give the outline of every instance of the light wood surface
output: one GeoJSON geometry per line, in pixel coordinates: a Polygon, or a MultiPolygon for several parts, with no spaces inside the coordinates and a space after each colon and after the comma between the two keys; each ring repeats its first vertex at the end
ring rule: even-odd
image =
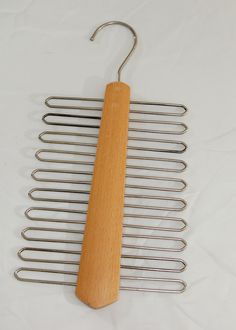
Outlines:
{"type": "Polygon", "coordinates": [[[107,85],[105,95],[104,105],[100,129],[93,177],[84,236],[76,292],[77,297],[85,303],[94,308],[99,308],[112,303],[118,299],[120,280],[120,267],[122,232],[122,227],[124,200],[124,194],[128,132],[128,121],[130,98],[130,90],[129,86],[121,82],[114,82],[107,85]]]}

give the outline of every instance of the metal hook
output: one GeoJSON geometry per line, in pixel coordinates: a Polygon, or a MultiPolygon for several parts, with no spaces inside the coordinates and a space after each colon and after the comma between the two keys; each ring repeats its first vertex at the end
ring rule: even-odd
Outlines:
{"type": "Polygon", "coordinates": [[[117,72],[118,77],[118,81],[120,81],[121,77],[121,72],[123,68],[128,61],[135,49],[138,41],[137,35],[134,29],[129,25],[123,22],[119,21],[109,21],[99,26],[94,32],[90,38],[90,39],[92,42],[95,38],[98,32],[102,30],[104,27],[112,25],[119,25],[123,26],[127,28],[132,32],[133,36],[133,45],[130,51],[120,66],[117,72]]]}

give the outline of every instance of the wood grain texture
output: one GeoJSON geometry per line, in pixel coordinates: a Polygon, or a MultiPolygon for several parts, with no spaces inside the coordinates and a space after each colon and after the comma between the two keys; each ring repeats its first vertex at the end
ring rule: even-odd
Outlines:
{"type": "Polygon", "coordinates": [[[84,237],[76,290],[77,297],[85,303],[94,308],[99,308],[112,303],[118,299],[120,282],[120,266],[122,235],[122,226],[124,202],[124,195],[126,164],[127,143],[128,137],[128,120],[130,100],[130,90],[129,86],[121,82],[114,82],[107,85],[105,95],[104,104],[97,148],[95,164],[89,203],[84,237]]]}

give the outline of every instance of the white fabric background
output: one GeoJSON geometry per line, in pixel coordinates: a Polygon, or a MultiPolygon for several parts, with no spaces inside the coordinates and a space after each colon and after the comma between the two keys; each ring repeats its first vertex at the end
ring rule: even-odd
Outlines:
{"type": "Polygon", "coordinates": [[[236,91],[236,2],[232,0],[151,0],[76,0],[20,0],[0,0],[0,113],[0,155],[0,201],[1,205],[0,254],[0,308],[1,330],[77,329],[96,330],[154,330],[206,330],[235,329],[236,259],[235,219],[236,183],[235,169],[236,161],[236,91]],[[109,29],[92,44],[87,38],[97,25],[113,19],[121,20],[133,25],[139,36],[139,46],[134,56],[123,73],[123,80],[132,86],[132,96],[136,99],[168,101],[186,104],[190,110],[185,122],[191,127],[185,139],[190,147],[184,157],[190,166],[184,176],[190,186],[184,195],[189,204],[184,216],[189,223],[189,229],[184,235],[189,245],[183,257],[188,261],[188,270],[181,276],[189,283],[186,293],[179,295],[145,294],[122,292],[120,301],[102,310],[92,310],[74,298],[73,289],[56,286],[45,286],[17,282],[13,277],[14,268],[22,264],[16,256],[16,251],[26,243],[20,238],[20,230],[30,223],[23,216],[24,209],[32,204],[27,197],[27,192],[34,184],[30,178],[30,171],[37,166],[33,155],[39,144],[36,136],[43,128],[40,118],[44,110],[43,101],[46,96],[55,94],[102,97],[105,83],[115,79],[115,70],[130,44],[130,35],[122,28],[109,29]]]}

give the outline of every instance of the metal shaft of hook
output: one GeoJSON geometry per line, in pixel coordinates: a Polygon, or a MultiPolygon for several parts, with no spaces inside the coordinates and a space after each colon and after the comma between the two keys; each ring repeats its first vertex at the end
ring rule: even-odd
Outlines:
{"type": "Polygon", "coordinates": [[[110,21],[101,25],[95,30],[90,38],[91,41],[94,41],[97,34],[100,31],[104,28],[111,25],[120,25],[125,27],[130,30],[133,36],[133,45],[130,51],[121,64],[117,72],[118,78],[117,78],[119,82],[121,79],[121,72],[131,56],[135,49],[137,45],[138,40],[137,35],[135,31],[131,26],[126,23],[119,21],[110,21]]]}

